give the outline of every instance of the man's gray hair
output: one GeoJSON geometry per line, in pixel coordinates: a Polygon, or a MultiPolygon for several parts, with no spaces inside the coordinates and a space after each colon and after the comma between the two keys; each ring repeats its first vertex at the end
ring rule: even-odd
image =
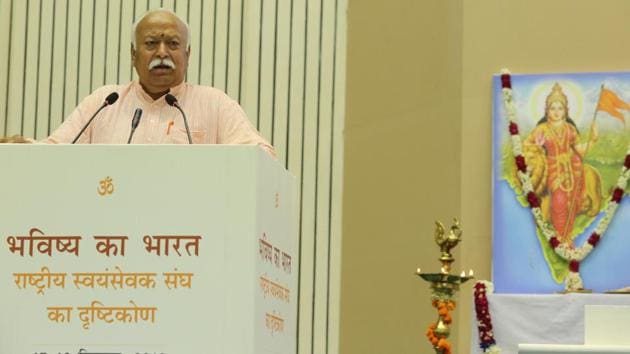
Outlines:
{"type": "Polygon", "coordinates": [[[185,25],[186,31],[186,49],[189,50],[191,41],[191,33],[189,24],[174,12],[168,9],[162,8],[159,8],[148,11],[142,15],[138,20],[133,23],[132,30],[132,37],[131,44],[134,51],[136,48],[136,34],[138,24],[148,15],[157,12],[165,12],[175,16],[181,23],[185,25]]]}

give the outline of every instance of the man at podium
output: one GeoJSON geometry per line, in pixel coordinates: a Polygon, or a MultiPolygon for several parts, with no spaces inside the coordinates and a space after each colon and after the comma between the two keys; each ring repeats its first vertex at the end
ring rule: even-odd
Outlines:
{"type": "Polygon", "coordinates": [[[140,80],[122,85],[107,85],[96,90],[82,101],[60,127],[41,143],[50,143],[123,144],[127,143],[158,144],[256,144],[275,157],[274,149],[253,126],[238,103],[219,90],[211,87],[194,85],[184,82],[190,54],[190,30],[188,25],[173,12],[163,9],[146,12],[134,25],[134,34],[131,46],[131,59],[140,80]]]}

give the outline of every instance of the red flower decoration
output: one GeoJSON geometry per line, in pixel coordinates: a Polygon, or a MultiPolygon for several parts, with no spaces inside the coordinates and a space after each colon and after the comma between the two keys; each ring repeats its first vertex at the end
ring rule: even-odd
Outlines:
{"type": "Polygon", "coordinates": [[[477,326],[479,338],[479,346],[484,351],[491,346],[496,344],[492,330],[493,329],[488,306],[488,300],[486,296],[486,287],[483,283],[477,282],[474,287],[475,289],[474,293],[476,317],[478,322],[477,326]]]}
{"type": "Polygon", "coordinates": [[[474,288],[477,290],[481,290],[481,289],[485,290],[485,284],[479,282],[474,285],[474,288]]]}
{"type": "Polygon", "coordinates": [[[502,74],[501,76],[502,88],[507,88],[511,89],[511,76],[508,74],[502,74]]]}
{"type": "Polygon", "coordinates": [[[569,264],[569,269],[570,271],[575,273],[579,272],[579,268],[580,264],[579,261],[575,260],[571,260],[569,264]]]}
{"type": "Polygon", "coordinates": [[[554,249],[558,247],[560,243],[556,236],[552,237],[551,237],[549,241],[551,247],[554,249]]]}
{"type": "Polygon", "coordinates": [[[613,192],[611,200],[617,203],[620,203],[621,199],[623,196],[624,191],[620,188],[617,187],[613,192]]]}
{"type": "Polygon", "coordinates": [[[524,173],[527,169],[527,165],[525,159],[522,155],[519,155],[515,157],[515,159],[518,170],[524,173]]]}
{"type": "Polygon", "coordinates": [[[589,245],[590,244],[594,247],[596,246],[599,241],[601,236],[594,232],[593,232],[589,238],[588,241],[589,245]]]}
{"type": "Polygon", "coordinates": [[[509,127],[509,131],[511,135],[517,135],[519,133],[518,126],[516,123],[512,122],[510,122],[509,127]]]}
{"type": "Polygon", "coordinates": [[[624,166],[628,169],[630,169],[630,154],[625,156],[624,166]]]}
{"type": "Polygon", "coordinates": [[[535,193],[534,192],[530,192],[527,194],[527,198],[529,205],[530,203],[531,208],[536,208],[540,207],[540,203],[539,199],[535,193]]]}

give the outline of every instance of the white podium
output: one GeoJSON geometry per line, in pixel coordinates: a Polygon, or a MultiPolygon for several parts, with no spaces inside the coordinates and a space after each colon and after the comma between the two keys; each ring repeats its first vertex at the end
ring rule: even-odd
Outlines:
{"type": "Polygon", "coordinates": [[[297,245],[297,198],[295,179],[263,151],[254,146],[119,145],[1,145],[0,150],[0,236],[2,240],[0,251],[0,354],[58,353],[183,354],[199,353],[212,354],[296,353],[296,335],[298,254],[297,245]]]}

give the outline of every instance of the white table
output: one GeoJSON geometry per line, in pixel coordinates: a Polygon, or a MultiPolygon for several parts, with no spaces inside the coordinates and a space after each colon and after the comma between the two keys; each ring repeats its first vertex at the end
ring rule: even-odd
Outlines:
{"type": "Polygon", "coordinates": [[[630,353],[630,346],[599,345],[571,345],[549,344],[520,344],[518,347],[519,354],[558,354],[589,353],[594,354],[617,353],[630,353]]]}
{"type": "MultiPolygon", "coordinates": [[[[583,345],[585,336],[585,305],[617,305],[630,306],[630,295],[590,294],[543,295],[523,294],[489,294],[488,298],[494,333],[494,337],[503,354],[518,354],[518,344],[539,344],[578,345],[583,345]]],[[[481,353],[478,342],[478,334],[475,314],[473,305],[472,342],[471,353],[481,353]]],[[[630,329],[622,328],[627,333],[630,337],[630,329]]],[[[624,353],[630,353],[626,347],[624,353]]],[[[620,351],[611,351],[616,354],[620,351]]]]}

